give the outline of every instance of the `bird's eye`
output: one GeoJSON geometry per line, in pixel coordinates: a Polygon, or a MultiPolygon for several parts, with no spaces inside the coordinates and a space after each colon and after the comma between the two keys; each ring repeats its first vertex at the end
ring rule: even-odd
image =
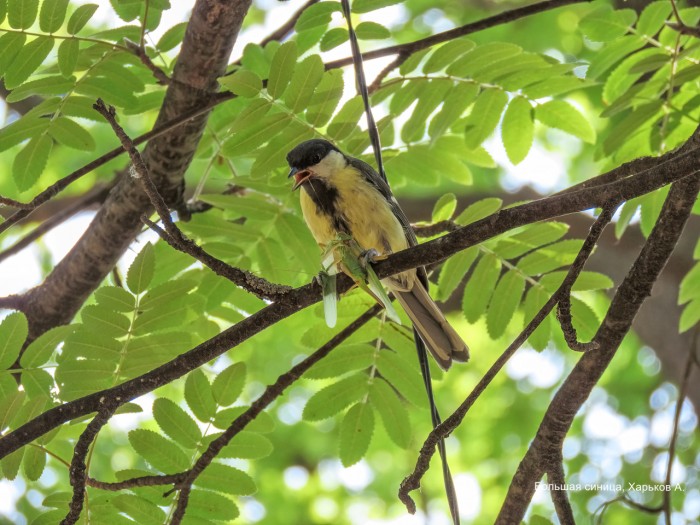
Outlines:
{"type": "Polygon", "coordinates": [[[321,155],[319,154],[315,154],[312,160],[313,164],[318,164],[322,159],[321,155]]]}

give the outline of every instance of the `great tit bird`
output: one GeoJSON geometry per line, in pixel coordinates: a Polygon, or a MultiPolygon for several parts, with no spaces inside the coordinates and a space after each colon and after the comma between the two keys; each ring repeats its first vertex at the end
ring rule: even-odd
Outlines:
{"type": "MultiPolygon", "coordinates": [[[[288,153],[287,160],[291,170],[289,174],[295,180],[293,189],[301,188],[300,202],[304,218],[316,242],[324,249],[341,234],[349,235],[368,253],[387,255],[418,244],[409,222],[387,184],[369,164],[344,154],[330,142],[322,139],[313,139],[301,143],[288,153]]],[[[400,302],[421,338],[442,369],[448,369],[453,361],[466,362],[469,357],[468,348],[446,319],[427,291],[427,275],[423,267],[394,275],[382,281],[400,302]]]]}

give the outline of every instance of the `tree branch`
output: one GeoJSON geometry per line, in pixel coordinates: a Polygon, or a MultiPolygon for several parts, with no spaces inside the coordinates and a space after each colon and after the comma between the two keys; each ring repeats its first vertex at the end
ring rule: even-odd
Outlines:
{"type": "Polygon", "coordinates": [[[631,326],[633,320],[642,303],[651,292],[653,285],[671,254],[690,214],[700,188],[700,176],[695,174],[672,185],[658,220],[647,241],[624,281],[619,286],[604,320],[594,339],[599,345],[598,349],[584,353],[551,402],[535,437],[514,476],[507,495],[496,522],[500,524],[518,522],[522,519],[534,493],[535,483],[560,452],[562,444],[576,414],[607,367],[631,326]]]}
{"type": "Polygon", "coordinates": [[[89,423],[79,438],[75,446],[70,468],[70,481],[73,488],[73,494],[66,517],[61,521],[61,525],[72,525],[76,523],[82,510],[85,496],[85,486],[87,478],[87,468],[85,460],[89,452],[90,446],[96,438],[100,430],[109,420],[118,406],[118,402],[111,400],[102,405],[94,419],[89,423]]]}

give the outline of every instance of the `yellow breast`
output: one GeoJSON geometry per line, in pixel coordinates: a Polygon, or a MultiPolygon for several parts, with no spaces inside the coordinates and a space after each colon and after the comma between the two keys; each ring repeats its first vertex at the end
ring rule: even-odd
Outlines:
{"type": "MultiPolygon", "coordinates": [[[[333,215],[339,216],[349,229],[350,234],[364,250],[374,249],[380,254],[399,251],[408,247],[408,243],[403,228],[383,196],[363,178],[357,170],[351,167],[334,172],[330,183],[338,191],[333,207],[333,215]]],[[[322,246],[335,239],[339,233],[332,216],[320,210],[308,193],[302,189],[301,194],[301,206],[304,217],[315,240],[322,246]]]]}

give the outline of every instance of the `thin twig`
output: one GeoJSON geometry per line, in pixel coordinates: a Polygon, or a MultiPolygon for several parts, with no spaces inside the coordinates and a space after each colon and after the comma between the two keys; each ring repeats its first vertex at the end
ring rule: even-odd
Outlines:
{"type": "Polygon", "coordinates": [[[83,196],[70,205],[60,210],[56,213],[37,226],[32,231],[12,245],[0,252],[0,262],[18,253],[48,232],[79,212],[93,204],[102,202],[110,190],[112,185],[102,188],[97,188],[83,196]]]}
{"type": "Polygon", "coordinates": [[[109,491],[119,491],[139,487],[143,487],[167,485],[176,485],[182,482],[186,475],[186,472],[170,475],[151,475],[132,478],[118,482],[105,482],[90,478],[87,479],[87,485],[94,488],[109,491]]]}
{"type": "MultiPolygon", "coordinates": [[[[562,290],[562,295],[557,306],[557,316],[566,342],[570,349],[579,352],[584,352],[590,350],[597,349],[599,345],[596,341],[585,343],[578,341],[577,334],[572,322],[571,307],[571,289],[574,283],[572,281],[566,288],[562,290]]],[[[591,229],[592,233],[594,228],[598,228],[597,236],[600,236],[604,227],[612,220],[612,217],[616,210],[616,207],[605,207],[591,229]]]]}
{"type": "MultiPolygon", "coordinates": [[[[535,14],[547,11],[571,4],[588,2],[592,0],[550,0],[511,10],[474,22],[412,42],[387,47],[367,52],[362,54],[362,60],[369,60],[397,54],[412,54],[440,43],[446,42],[460,37],[507,23],[535,14]]],[[[352,56],[326,63],[326,69],[330,69],[347,66],[353,63],[352,56]]]]}
{"type": "Polygon", "coordinates": [[[297,380],[308,370],[379,313],[382,308],[376,303],[345,328],[317,350],[285,373],[279,376],[273,385],[268,386],[258,399],[254,401],[249,408],[236,418],[222,434],[213,441],[188,472],[186,478],[179,483],[177,487],[180,491],[176,508],[171,520],[171,525],[178,525],[184,516],[187,505],[192,484],[196,479],[230,441],[235,436],[241,431],[275,400],[283,394],[286,389],[297,380]]]}
{"type": "Polygon", "coordinates": [[[140,154],[132,141],[116,121],[116,115],[113,107],[107,108],[102,100],[98,99],[94,107],[109,123],[130,157],[134,171],[134,177],[138,179],[164,225],[165,231],[157,226],[146,217],[141,218],[146,224],[153,229],[171,246],[190,255],[204,264],[219,275],[228,279],[259,297],[268,300],[280,300],[292,287],[274,284],[249,272],[231,266],[207,253],[182,233],[172,220],[169,209],[149,175],[148,170],[140,154]]]}
{"type": "MultiPolygon", "coordinates": [[[[683,377],[681,383],[676,404],[675,411],[672,435],[670,441],[668,455],[668,461],[665,479],[665,486],[669,488],[671,481],[672,471],[678,436],[683,403],[685,399],[691,373],[693,368],[695,351],[700,337],[700,328],[696,328],[692,340],[690,349],[686,363],[683,377]]],[[[672,510],[671,503],[671,493],[668,489],[663,492],[663,499],[662,506],[666,521],[666,525],[671,525],[671,516],[672,510]]]]}
{"type": "Polygon", "coordinates": [[[143,39],[140,45],[125,38],[124,39],[125,45],[152,73],[157,80],[158,84],[166,86],[169,85],[172,79],[160,68],[151,60],[146,51],[144,46],[143,39]]]}
{"type": "Polygon", "coordinates": [[[70,481],[73,488],[73,495],[70,505],[69,511],[64,519],[62,520],[61,525],[72,525],[76,523],[82,510],[85,496],[85,488],[87,477],[87,468],[85,460],[91,445],[96,438],[100,430],[109,420],[119,405],[119,401],[112,401],[103,404],[101,408],[93,419],[87,426],[79,438],[75,446],[70,468],[70,481]]]}
{"type": "MultiPolygon", "coordinates": [[[[576,280],[593,250],[611,214],[601,213],[592,226],[575,259],[572,263],[563,282],[523,330],[493,364],[461,405],[440,425],[435,428],[427,437],[422,447],[413,472],[402,481],[399,491],[399,498],[406,506],[410,513],[415,513],[416,508],[413,499],[409,496],[409,492],[419,488],[421,479],[430,466],[430,461],[435,452],[436,444],[450,435],[452,431],[458,427],[474,403],[487,387],[510,358],[522,345],[541,323],[576,280]]],[[[617,203],[607,205],[606,209],[615,209],[617,203]]]]}
{"type": "Polygon", "coordinates": [[[309,0],[300,8],[282,25],[277,29],[261,40],[259,44],[261,47],[265,47],[269,42],[276,41],[282,41],[292,32],[299,18],[306,9],[320,0],[309,0]]]}

